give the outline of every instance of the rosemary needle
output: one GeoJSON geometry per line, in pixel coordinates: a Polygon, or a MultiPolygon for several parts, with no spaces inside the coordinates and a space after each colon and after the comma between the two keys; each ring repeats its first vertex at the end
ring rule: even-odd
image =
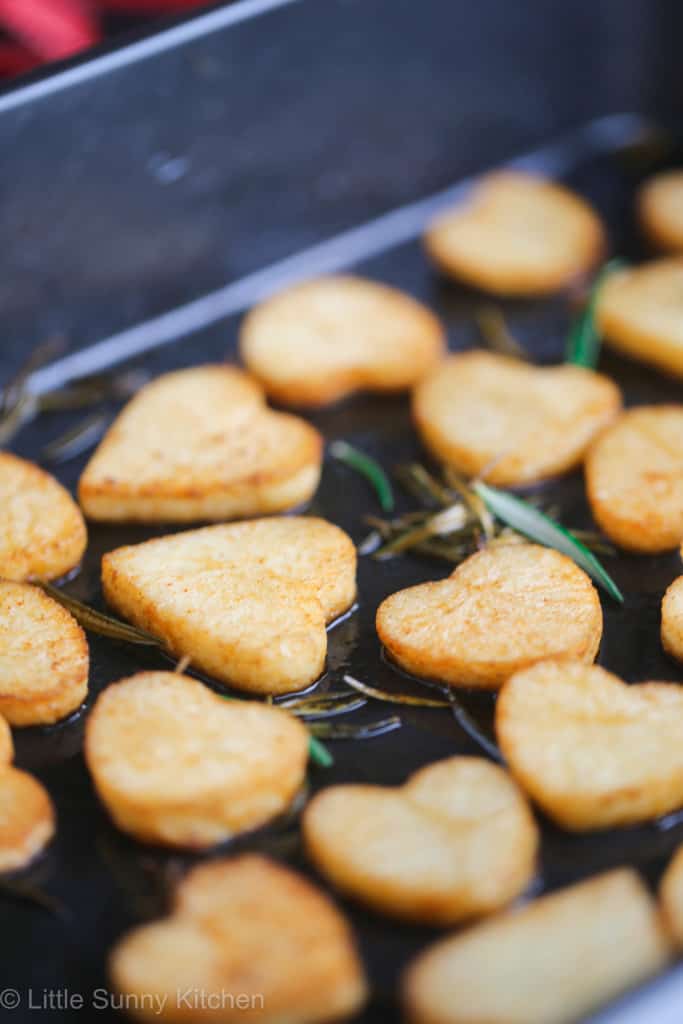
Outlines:
{"type": "Polygon", "coordinates": [[[343,676],[343,681],[350,687],[367,696],[383,702],[411,706],[438,708],[446,708],[451,706],[451,701],[417,697],[401,694],[395,694],[372,687],[347,674],[343,676]]]}
{"type": "Polygon", "coordinates": [[[341,440],[332,442],[329,446],[329,451],[332,456],[360,474],[371,484],[377,496],[381,507],[384,512],[392,512],[394,507],[394,498],[391,484],[385,472],[378,462],[363,452],[353,447],[346,442],[341,440]]]}
{"type": "Polygon", "coordinates": [[[165,647],[164,641],[138,628],[94,609],[72,597],[46,581],[34,577],[31,582],[42,589],[51,597],[68,610],[84,629],[109,638],[144,646],[165,647]]]}

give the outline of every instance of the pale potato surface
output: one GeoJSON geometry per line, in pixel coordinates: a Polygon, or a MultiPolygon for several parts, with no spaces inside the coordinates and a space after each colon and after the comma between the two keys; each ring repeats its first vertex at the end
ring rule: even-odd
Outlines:
{"type": "Polygon", "coordinates": [[[80,563],[87,541],[86,527],[80,511],[69,494],[56,479],[36,465],[2,450],[0,454],[0,505],[2,512],[0,519],[0,578],[21,581],[33,576],[54,579],[64,575],[80,563]]]}
{"type": "Polygon", "coordinates": [[[349,276],[332,276],[317,279],[287,289],[254,308],[244,320],[240,335],[240,351],[246,366],[259,380],[268,394],[284,403],[316,406],[335,401],[356,390],[390,392],[408,390],[440,359],[445,350],[445,332],[439,321],[430,310],[408,295],[378,282],[349,276]]]}
{"type": "Polygon", "coordinates": [[[356,593],[356,551],[350,538],[335,525],[318,518],[292,516],[208,527],[121,548],[104,556],[102,567],[103,590],[110,605],[136,625],[162,638],[177,656],[190,656],[193,663],[219,680],[251,693],[284,693],[303,688],[317,679],[323,670],[327,647],[326,625],[351,607],[356,593]]]}
{"type": "Polygon", "coordinates": [[[50,797],[42,785],[32,776],[11,766],[5,765],[0,768],[0,872],[9,872],[25,867],[41,852],[53,836],[56,828],[54,809],[50,797]]]}
{"type": "Polygon", "coordinates": [[[0,580],[0,713],[12,726],[47,725],[66,717],[80,706],[87,696],[89,661],[88,647],[84,632],[70,613],[36,586],[0,580]]]}
{"type": "Polygon", "coordinates": [[[250,854],[227,860],[219,860],[194,869],[179,886],[172,914],[163,920],[134,929],[117,944],[110,957],[109,971],[115,991],[137,995],[152,993],[164,1003],[161,1014],[148,1006],[133,1015],[144,1021],[233,1023],[249,1019],[264,1024],[320,1024],[347,1019],[363,1007],[367,994],[365,978],[346,920],[323,893],[295,872],[258,855],[250,854]],[[176,994],[191,989],[213,995],[218,1005],[183,1005],[176,994]],[[248,997],[241,1007],[222,997],[222,993],[248,997]]]}
{"type": "Polygon", "coordinates": [[[227,366],[207,365],[165,374],[144,387],[121,412],[89,462],[79,482],[79,500],[89,519],[108,521],[177,522],[230,519],[282,511],[307,501],[318,487],[322,455],[322,440],[317,430],[300,418],[267,409],[260,386],[241,370],[227,366]]]}
{"type": "Polygon", "coordinates": [[[678,950],[683,950],[683,846],[680,846],[672,858],[661,880],[659,891],[659,897],[665,924],[674,943],[678,950]]]}
{"type": "Polygon", "coordinates": [[[0,715],[0,766],[3,767],[12,763],[14,756],[14,748],[11,730],[7,721],[0,715]]]}
{"type": "Polygon", "coordinates": [[[551,818],[567,830],[584,831],[629,825],[654,819],[683,807],[683,687],[666,683],[627,684],[600,667],[569,660],[544,661],[511,677],[498,696],[495,717],[496,734],[503,755],[519,784],[551,818]]]}
{"type": "Polygon", "coordinates": [[[602,634],[602,615],[599,597],[588,576],[567,557],[551,549],[525,543],[493,545],[469,557],[445,580],[417,585],[390,595],[378,608],[376,623],[378,635],[392,659],[411,674],[451,685],[496,690],[517,670],[553,656],[572,656],[590,663],[595,658],[602,634]]]}
{"type": "Polygon", "coordinates": [[[143,841],[202,850],[242,832],[257,828],[285,811],[303,783],[308,755],[308,732],[296,718],[277,708],[253,702],[225,700],[198,681],[175,673],[143,672],[105,688],[97,700],[86,724],[85,757],[98,794],[118,826],[143,841]]]}
{"type": "Polygon", "coordinates": [[[451,210],[437,217],[427,230],[425,240],[426,252],[443,271],[466,284],[499,295],[534,295],[558,291],[588,271],[601,259],[606,247],[605,233],[598,215],[586,201],[562,185],[519,171],[502,171],[489,174],[476,183],[466,197],[451,210]]]}
{"type": "Polygon", "coordinates": [[[471,477],[485,470],[488,483],[506,486],[531,483],[569,471],[580,464],[589,444],[617,415],[621,407],[621,393],[611,380],[590,370],[570,365],[542,368],[495,353],[472,351],[450,356],[419,384],[413,393],[413,417],[424,444],[434,456],[471,477]]]}
{"type": "Polygon", "coordinates": [[[382,913],[441,926],[491,912],[514,900],[526,887],[534,874],[538,835],[531,811],[522,793],[503,769],[481,758],[453,757],[419,770],[402,787],[392,788],[368,785],[340,785],[323,789],[306,807],[301,825],[308,855],[322,875],[339,890],[382,913]]]}
{"type": "Polygon", "coordinates": [[[641,225],[649,239],[657,248],[673,252],[683,253],[683,170],[678,169],[661,172],[647,179],[639,191],[637,199],[638,212],[641,225]]]}
{"type": "Polygon", "coordinates": [[[683,539],[683,405],[639,406],[626,411],[597,440],[588,453],[586,460],[586,489],[593,516],[602,530],[620,546],[637,552],[656,553],[677,548],[683,539]]]}
{"type": "Polygon", "coordinates": [[[606,342],[626,355],[656,367],[670,375],[683,376],[683,257],[654,260],[638,267],[622,269],[610,275],[600,290],[596,310],[596,320],[606,342]]]}
{"type": "Polygon", "coordinates": [[[403,977],[404,1002],[410,1024],[571,1024],[666,967],[671,951],[655,906],[643,882],[632,869],[621,868],[574,885],[436,943],[414,961],[403,977]]]}
{"type": "Polygon", "coordinates": [[[683,575],[672,582],[666,592],[662,601],[661,616],[661,638],[664,649],[679,661],[683,662],[683,575]]]}

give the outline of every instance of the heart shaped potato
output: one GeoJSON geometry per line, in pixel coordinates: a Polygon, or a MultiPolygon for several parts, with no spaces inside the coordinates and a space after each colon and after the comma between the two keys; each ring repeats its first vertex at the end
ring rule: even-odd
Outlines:
{"type": "Polygon", "coordinates": [[[538,840],[537,830],[528,803],[507,774],[499,767],[481,758],[455,757],[422,768],[397,789],[366,785],[344,785],[325,788],[307,806],[301,823],[308,854],[321,874],[343,892],[381,912],[441,926],[490,912],[515,899],[533,877],[538,840]]]}
{"type": "Polygon", "coordinates": [[[569,365],[541,368],[502,355],[478,351],[471,351],[449,357],[419,384],[413,394],[413,417],[424,444],[435,457],[469,476],[476,476],[486,468],[488,482],[501,486],[528,484],[569,471],[579,465],[590,442],[619,413],[621,398],[618,389],[608,378],[586,369],[569,365]]]}
{"type": "Polygon", "coordinates": [[[600,436],[590,450],[586,460],[586,489],[593,516],[603,531],[620,546],[639,552],[654,553],[673,549],[683,541],[683,404],[631,408],[600,436]]]}
{"type": "Polygon", "coordinates": [[[668,588],[662,601],[661,616],[661,638],[663,646],[667,653],[683,663],[683,576],[676,579],[668,588]]]}
{"type": "Polygon", "coordinates": [[[181,522],[230,519],[280,511],[307,501],[318,487],[322,455],[322,439],[316,430],[302,419],[267,409],[260,387],[241,370],[213,364],[166,374],[144,387],[123,410],[89,462],[79,482],[79,500],[88,518],[105,521],[181,522]]]}
{"type": "Polygon", "coordinates": [[[85,524],[79,509],[67,491],[50,475],[35,465],[7,452],[0,452],[0,504],[2,511],[0,518],[0,577],[10,580],[20,581],[35,576],[52,579],[65,575],[79,563],[86,547],[87,537],[85,524]]]}
{"type": "Polygon", "coordinates": [[[83,631],[71,614],[39,588],[25,584],[0,580],[0,714],[14,726],[51,724],[68,715],[82,704],[87,694],[89,663],[88,645],[83,631]]]}
{"type": "Polygon", "coordinates": [[[544,811],[560,825],[570,830],[583,831],[643,822],[674,811],[683,805],[683,687],[665,683],[626,684],[600,667],[569,660],[551,660],[515,674],[503,688],[497,700],[495,724],[500,748],[515,778],[544,811]]]}
{"type": "Polygon", "coordinates": [[[146,1021],[234,1023],[252,1019],[264,1024],[325,1024],[346,1019],[361,1009],[367,995],[364,975],[346,920],[323,893],[296,873],[261,856],[250,854],[227,860],[219,860],[195,868],[178,887],[171,917],[134,929],[119,942],[110,955],[109,970],[114,990],[129,997],[135,1018],[146,1021]]]}
{"type": "Polygon", "coordinates": [[[619,869],[600,875],[544,897],[440,941],[418,956],[404,976],[403,991],[409,1024],[573,1024],[628,989],[667,967],[671,950],[654,903],[645,885],[632,869],[619,869]]]}
{"type": "Polygon", "coordinates": [[[464,200],[451,210],[437,217],[425,235],[426,250],[437,265],[449,275],[472,286],[500,295],[535,295],[558,291],[591,269],[600,259],[606,247],[605,234],[599,217],[585,201],[565,187],[530,174],[514,171],[503,171],[487,175],[474,186],[464,200]]]}
{"type": "Polygon", "coordinates": [[[602,615],[599,597],[587,575],[566,556],[535,544],[493,544],[463,561],[448,579],[418,585],[391,595],[379,607],[376,620],[377,632],[388,653],[403,668],[414,675],[457,686],[497,690],[513,672],[550,656],[572,656],[591,663],[597,652],[602,634],[602,615]]]}
{"type": "Polygon", "coordinates": [[[666,926],[676,946],[679,950],[683,949],[683,846],[680,846],[670,862],[661,880],[659,892],[661,906],[666,926]]]}
{"type": "Polygon", "coordinates": [[[639,191],[637,202],[640,223],[651,242],[660,249],[679,253],[683,253],[683,170],[675,169],[662,172],[647,179],[639,191]]]}
{"type": "Polygon", "coordinates": [[[55,833],[55,812],[49,796],[39,781],[29,774],[4,764],[0,769],[0,872],[14,871],[26,867],[43,849],[55,833]]]}
{"type": "Polygon", "coordinates": [[[259,380],[269,395],[286,404],[317,406],[332,402],[357,390],[395,392],[409,389],[440,359],[445,350],[445,332],[434,314],[411,297],[397,290],[369,280],[347,276],[335,276],[317,279],[281,292],[251,311],[243,323],[240,338],[241,355],[247,367],[259,380]]]}
{"type": "Polygon", "coordinates": [[[176,656],[190,656],[193,664],[221,681],[250,692],[274,694],[298,690],[315,681],[323,671],[327,646],[325,625],[347,611],[355,597],[356,551],[350,538],[335,525],[314,517],[286,517],[207,527],[116,550],[104,556],[102,567],[103,588],[107,601],[126,618],[164,640],[176,656]]]}
{"type": "Polygon", "coordinates": [[[143,672],[104,689],[87,720],[85,743],[86,761],[98,793],[118,827],[144,841],[198,849],[221,843],[238,833],[257,828],[285,811],[303,783],[308,755],[308,733],[297,719],[276,707],[245,701],[227,701],[196,680],[176,673],[143,672]]]}
{"type": "Polygon", "coordinates": [[[683,377],[683,257],[656,260],[634,268],[626,268],[611,274],[600,289],[596,309],[596,321],[605,341],[613,347],[633,358],[654,366],[669,374],[683,377]]]}

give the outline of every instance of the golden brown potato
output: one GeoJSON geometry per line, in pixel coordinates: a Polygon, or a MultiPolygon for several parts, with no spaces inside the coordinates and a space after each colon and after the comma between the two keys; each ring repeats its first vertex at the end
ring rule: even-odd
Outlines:
{"type": "Polygon", "coordinates": [[[412,963],[404,977],[404,999],[410,1024],[571,1024],[667,966],[671,950],[653,901],[636,872],[625,868],[606,873],[549,895],[436,943],[412,963]]]}
{"type": "Polygon", "coordinates": [[[637,552],[654,553],[673,549],[683,541],[683,404],[633,408],[627,411],[599,437],[588,453],[586,461],[586,489],[593,516],[603,531],[620,546],[637,552]]]}
{"type": "Polygon", "coordinates": [[[535,822],[525,798],[503,769],[481,758],[455,757],[424,767],[399,788],[364,785],[339,785],[324,789],[307,805],[301,825],[308,854],[323,876],[344,893],[383,913],[442,926],[491,912],[514,900],[526,887],[534,874],[538,836],[535,822]]]}
{"type": "Polygon", "coordinates": [[[8,872],[26,867],[43,849],[55,833],[55,814],[51,800],[43,786],[32,775],[4,764],[0,769],[0,872],[8,872]]]}
{"type": "Polygon", "coordinates": [[[388,653],[403,668],[414,675],[452,685],[494,690],[499,688],[512,673],[550,656],[572,656],[590,663],[595,658],[602,634],[602,614],[599,598],[588,576],[567,557],[551,549],[525,543],[493,545],[469,557],[445,580],[414,586],[391,595],[379,607],[376,620],[377,632],[388,653]]]}
{"type": "Polygon", "coordinates": [[[548,660],[516,674],[505,684],[497,700],[495,723],[499,745],[514,777],[539,806],[562,827],[579,832],[649,821],[683,806],[683,688],[674,684],[660,683],[626,684],[603,668],[569,660],[548,660]]]}
{"type": "Polygon", "coordinates": [[[661,616],[661,638],[664,649],[676,659],[683,662],[683,576],[676,579],[668,588],[662,601],[661,616]]]}
{"type": "Polygon", "coordinates": [[[677,949],[683,949],[683,846],[680,846],[672,858],[663,876],[660,884],[659,895],[664,921],[668,931],[677,949]]]}
{"type": "Polygon", "coordinates": [[[161,672],[142,672],[106,688],[97,699],[86,725],[85,758],[99,796],[119,828],[144,841],[197,849],[211,847],[239,833],[259,827],[285,811],[303,783],[308,755],[308,733],[302,724],[287,712],[264,704],[223,699],[200,682],[180,674],[161,672]]]}
{"type": "Polygon", "coordinates": [[[661,249],[679,253],[683,252],[683,169],[665,171],[654,175],[646,180],[639,190],[637,201],[638,213],[642,228],[652,244],[661,249]]]}
{"type": "Polygon", "coordinates": [[[410,389],[441,357],[445,349],[445,332],[434,314],[407,294],[370,280],[348,276],[321,277],[287,289],[254,308],[243,322],[240,337],[241,355],[247,367],[259,380],[269,395],[286,404],[320,406],[337,400],[357,390],[392,392],[410,389]]]}
{"type": "Polygon", "coordinates": [[[11,731],[9,725],[5,719],[0,716],[0,768],[12,763],[14,756],[14,746],[11,731]]]}
{"type": "Polygon", "coordinates": [[[598,326],[608,344],[631,357],[656,367],[671,375],[683,376],[683,258],[667,258],[653,261],[634,268],[626,268],[611,274],[600,289],[596,310],[596,318],[598,326]]]}
{"type": "Polygon", "coordinates": [[[444,272],[467,284],[498,295],[536,295],[558,291],[591,269],[602,257],[606,248],[605,233],[599,217],[586,201],[561,185],[526,173],[505,170],[487,175],[474,186],[464,201],[435,219],[424,236],[427,253],[444,272]]]}
{"type": "Polygon", "coordinates": [[[83,631],[72,615],[40,589],[26,584],[0,580],[0,714],[14,726],[51,724],[72,713],[83,703],[87,694],[89,663],[88,645],[83,631]]]}
{"type": "Polygon", "coordinates": [[[0,520],[0,577],[17,581],[25,580],[32,576],[54,579],[64,575],[79,563],[86,547],[87,537],[84,520],[76,504],[66,490],[50,475],[35,465],[7,452],[0,452],[0,505],[2,509],[0,520]]]}
{"type": "Polygon", "coordinates": [[[220,680],[245,691],[276,694],[298,690],[315,681],[323,670],[327,646],[325,625],[349,609],[355,597],[356,551],[349,537],[335,525],[314,517],[286,517],[207,527],[116,550],[103,558],[103,587],[107,601],[126,618],[164,640],[177,657],[190,656],[193,664],[220,680]]]}
{"type": "Polygon", "coordinates": [[[477,351],[471,351],[452,356],[438,367],[419,384],[413,395],[413,417],[424,444],[435,457],[471,477],[486,470],[486,481],[502,486],[528,484],[569,471],[581,463],[588,445],[617,415],[621,407],[621,398],[618,388],[607,378],[590,370],[570,365],[541,368],[499,354],[477,351]]]}
{"type": "Polygon", "coordinates": [[[302,419],[267,409],[259,385],[240,370],[227,366],[209,365],[165,374],[142,389],[122,411],[86,467],[79,483],[79,499],[88,518],[106,521],[181,522],[229,519],[281,511],[308,501],[318,486],[322,455],[322,439],[316,430],[302,419]]]}
{"type": "Polygon", "coordinates": [[[179,886],[171,917],[137,928],[124,937],[112,951],[109,967],[114,990],[134,998],[130,999],[139,1020],[198,1024],[204,1022],[231,1024],[249,1019],[264,1024],[322,1024],[346,1019],[360,1010],[367,996],[365,979],[346,920],[323,893],[295,872],[258,855],[250,854],[227,860],[219,860],[195,868],[179,886]]]}

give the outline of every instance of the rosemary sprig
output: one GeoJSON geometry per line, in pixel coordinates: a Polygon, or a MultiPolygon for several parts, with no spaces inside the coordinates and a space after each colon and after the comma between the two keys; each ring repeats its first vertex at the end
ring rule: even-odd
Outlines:
{"type": "Polygon", "coordinates": [[[592,552],[567,529],[546,515],[531,504],[509,493],[490,486],[481,481],[474,481],[471,486],[484,501],[493,515],[532,541],[555,549],[572,558],[586,573],[618,602],[623,603],[624,598],[618,587],[592,552]]]}
{"type": "Polygon", "coordinates": [[[401,727],[401,719],[397,716],[391,716],[385,719],[370,723],[355,725],[334,724],[325,722],[314,723],[309,727],[314,736],[331,739],[351,739],[358,740],[374,738],[401,727]]]}
{"type": "Polygon", "coordinates": [[[305,720],[312,719],[326,719],[350,713],[361,708],[367,703],[366,699],[356,695],[346,693],[324,698],[311,698],[298,701],[286,702],[279,702],[276,706],[288,709],[295,715],[305,720]]]}
{"type": "Polygon", "coordinates": [[[601,346],[601,339],[596,326],[595,315],[600,291],[608,276],[625,265],[619,260],[612,260],[603,266],[597,275],[592,286],[585,306],[570,330],[566,345],[565,362],[592,369],[596,368],[599,358],[601,346]]]}
{"type": "Polygon", "coordinates": [[[394,507],[394,497],[390,481],[382,468],[376,460],[345,442],[340,440],[332,442],[329,446],[329,452],[332,456],[360,474],[368,481],[375,491],[381,507],[384,512],[392,512],[394,507]]]}
{"type": "Polygon", "coordinates": [[[31,582],[43,589],[47,594],[68,610],[84,629],[112,639],[139,645],[161,648],[165,648],[164,642],[160,639],[147,632],[106,614],[98,611],[72,597],[48,582],[38,578],[33,578],[31,582]]]}
{"type": "Polygon", "coordinates": [[[334,764],[334,760],[330,752],[320,740],[309,731],[309,756],[311,761],[320,767],[329,768],[334,764]]]}
{"type": "Polygon", "coordinates": [[[42,455],[43,460],[52,463],[64,462],[76,457],[96,445],[105,432],[109,419],[105,414],[97,413],[86,418],[49,443],[43,448],[42,455]]]}
{"type": "Polygon", "coordinates": [[[502,311],[494,306],[485,306],[476,310],[474,314],[479,333],[483,340],[492,350],[519,360],[528,361],[530,356],[514,337],[510,331],[502,311]]]}
{"type": "Polygon", "coordinates": [[[461,504],[453,504],[439,512],[429,516],[422,522],[405,531],[386,543],[374,552],[374,558],[381,559],[397,554],[432,538],[455,534],[460,535],[468,528],[468,517],[466,509],[461,504]]]}
{"type": "Polygon", "coordinates": [[[418,697],[404,694],[395,694],[372,687],[350,675],[346,674],[342,679],[348,686],[366,696],[382,702],[410,706],[436,708],[445,708],[450,707],[450,702],[446,700],[441,700],[418,697]]]}

